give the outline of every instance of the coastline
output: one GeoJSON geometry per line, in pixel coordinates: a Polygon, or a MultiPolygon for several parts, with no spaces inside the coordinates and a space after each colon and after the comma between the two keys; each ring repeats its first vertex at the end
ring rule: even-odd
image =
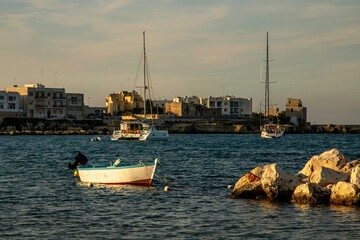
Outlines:
{"type": "MultiPolygon", "coordinates": [[[[115,125],[107,125],[100,121],[96,123],[91,122],[91,124],[82,122],[76,123],[72,122],[67,124],[65,121],[53,121],[49,124],[36,124],[29,127],[29,124],[21,125],[3,125],[0,129],[0,135],[111,135],[115,128],[115,125]]],[[[170,134],[259,134],[259,128],[260,127],[250,122],[227,120],[189,120],[183,121],[179,120],[177,121],[167,121],[157,124],[158,128],[168,130],[170,134]]],[[[286,134],[360,134],[360,125],[346,125],[324,124],[320,124],[300,127],[296,127],[288,124],[284,124],[286,134]]]]}

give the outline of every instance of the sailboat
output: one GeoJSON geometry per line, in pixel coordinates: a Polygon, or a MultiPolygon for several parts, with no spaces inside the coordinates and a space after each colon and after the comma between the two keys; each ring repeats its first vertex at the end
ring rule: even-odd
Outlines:
{"type": "MultiPolygon", "coordinates": [[[[154,125],[153,118],[151,100],[150,98],[151,123],[147,123],[141,131],[139,140],[143,141],[148,140],[167,140],[169,136],[168,131],[166,130],[158,130],[156,126],[154,125]]],[[[147,66],[147,60],[145,44],[145,30],[143,33],[143,44],[144,70],[144,119],[145,123],[147,121],[146,114],[146,109],[147,91],[149,88],[149,96],[150,94],[150,84],[148,71],[147,66]]]]}
{"type": "MultiPolygon", "coordinates": [[[[111,136],[111,140],[138,140],[142,141],[151,140],[168,140],[169,135],[167,130],[158,130],[153,121],[153,116],[151,119],[151,123],[147,121],[146,114],[147,90],[150,94],[150,83],[148,74],[147,63],[146,51],[145,44],[145,30],[143,33],[143,60],[144,64],[143,68],[144,76],[144,98],[143,96],[144,102],[144,118],[142,119],[134,115],[133,117],[137,119],[137,121],[121,121],[119,129],[115,130],[111,136]]],[[[150,110],[152,111],[151,103],[151,99],[150,101],[150,110]]],[[[151,111],[151,117],[152,113],[151,111]]]]}
{"type": "MultiPolygon", "coordinates": [[[[262,126],[260,122],[260,134],[262,138],[278,138],[283,136],[285,132],[285,129],[281,127],[279,123],[276,124],[272,123],[268,123],[263,125],[262,126]]],[[[266,69],[265,90],[265,115],[269,116],[269,109],[270,111],[269,104],[270,97],[269,88],[270,83],[269,78],[269,61],[268,40],[268,31],[267,34],[267,42],[266,63],[266,69]]],[[[260,118],[261,120],[261,115],[260,118]]]]}

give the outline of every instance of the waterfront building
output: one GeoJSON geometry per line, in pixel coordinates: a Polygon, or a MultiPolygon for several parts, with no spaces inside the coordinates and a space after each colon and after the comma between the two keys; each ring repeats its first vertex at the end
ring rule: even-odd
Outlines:
{"type": "Polygon", "coordinates": [[[24,87],[19,87],[16,85],[12,87],[5,88],[5,90],[10,91],[18,92],[22,97],[20,105],[24,111],[25,117],[32,118],[44,118],[63,119],[66,115],[66,105],[65,88],[46,88],[41,84],[37,83],[35,84],[25,84],[24,87]]]}
{"type": "Polygon", "coordinates": [[[65,93],[66,97],[66,117],[70,119],[83,120],[84,118],[84,94],[80,93],[65,93]]]}
{"type": "Polygon", "coordinates": [[[290,118],[290,122],[296,126],[302,125],[306,124],[307,120],[307,108],[302,106],[302,101],[299,99],[292,98],[288,98],[286,105],[286,117],[290,118]]]}
{"type": "Polygon", "coordinates": [[[197,117],[214,116],[218,116],[215,112],[215,115],[208,115],[212,113],[213,112],[209,112],[206,110],[204,105],[191,103],[181,102],[166,102],[164,110],[166,115],[182,117],[197,117]]]}
{"type": "Polygon", "coordinates": [[[64,88],[47,88],[42,84],[37,83],[35,84],[26,84],[22,87],[15,85],[13,87],[9,87],[5,88],[5,91],[18,93],[20,97],[19,108],[23,110],[22,117],[35,118],[58,119],[71,118],[75,118],[81,121],[84,117],[84,94],[78,93],[66,93],[64,88]]]}
{"type": "Polygon", "coordinates": [[[126,91],[122,91],[119,93],[113,93],[109,95],[106,99],[106,112],[114,116],[120,115],[122,112],[131,111],[137,108],[142,110],[144,106],[144,102],[142,97],[135,91],[130,92],[126,91]]]}
{"type": "Polygon", "coordinates": [[[94,120],[102,120],[105,112],[106,112],[106,108],[104,107],[91,107],[87,105],[85,105],[84,108],[84,118],[94,120]]]}
{"type": "Polygon", "coordinates": [[[222,117],[223,116],[232,117],[243,117],[247,118],[251,116],[252,114],[252,98],[237,98],[233,96],[229,96],[215,97],[210,96],[210,97],[206,99],[206,104],[205,106],[210,109],[216,109],[221,112],[222,117]]]}
{"type": "Polygon", "coordinates": [[[195,96],[190,97],[186,96],[184,97],[175,97],[173,100],[173,102],[177,102],[177,103],[181,102],[194,104],[197,105],[204,105],[204,103],[205,103],[203,98],[195,96]]]}
{"type": "Polygon", "coordinates": [[[0,123],[4,117],[21,117],[23,112],[21,108],[20,107],[20,94],[16,92],[0,91],[0,123]]]}

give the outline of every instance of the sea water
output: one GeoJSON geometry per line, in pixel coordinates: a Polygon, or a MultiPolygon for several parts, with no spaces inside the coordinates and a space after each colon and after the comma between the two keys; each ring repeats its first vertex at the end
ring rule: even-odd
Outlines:
{"type": "Polygon", "coordinates": [[[132,142],[110,141],[110,136],[101,136],[102,141],[96,142],[89,141],[94,136],[0,136],[0,239],[241,239],[245,238],[306,239],[360,239],[360,208],[355,206],[346,207],[333,205],[307,206],[288,203],[279,203],[246,199],[230,199],[228,185],[234,185],[239,178],[255,167],[264,164],[277,163],[286,171],[293,174],[298,172],[311,157],[336,147],[352,160],[360,158],[360,135],[287,135],[279,139],[262,139],[257,135],[171,135],[168,141],[156,142],[132,142]],[[68,162],[72,162],[78,151],[86,155],[91,163],[112,163],[119,157],[122,164],[132,164],[141,162],[152,162],[156,158],[161,159],[156,173],[162,180],[155,178],[151,187],[119,186],[107,186],[97,185],[90,187],[80,182],[67,167],[68,162]],[[171,186],[169,191],[163,190],[166,185],[171,186]]]}

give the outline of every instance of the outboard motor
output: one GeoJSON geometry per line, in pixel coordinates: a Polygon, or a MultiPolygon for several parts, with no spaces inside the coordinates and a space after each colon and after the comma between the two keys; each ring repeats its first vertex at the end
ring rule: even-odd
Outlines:
{"type": "Polygon", "coordinates": [[[87,157],[83,154],[80,152],[79,151],[77,155],[76,155],[74,163],[68,163],[68,168],[71,169],[76,169],[77,167],[77,166],[81,165],[85,165],[88,161],[87,157]]]}

